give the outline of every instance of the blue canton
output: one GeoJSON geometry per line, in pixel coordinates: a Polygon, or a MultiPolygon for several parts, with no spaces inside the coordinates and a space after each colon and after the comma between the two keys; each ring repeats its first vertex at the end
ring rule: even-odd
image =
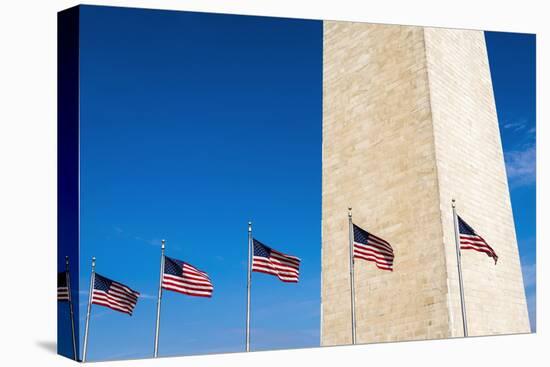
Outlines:
{"type": "Polygon", "coordinates": [[[183,273],[183,262],[182,262],[178,260],[167,257],[165,257],[164,272],[166,274],[182,277],[183,273]]]}
{"type": "Polygon", "coordinates": [[[354,224],[353,225],[354,242],[362,244],[368,244],[369,233],[354,224]]]}
{"type": "Polygon", "coordinates": [[[94,289],[100,290],[105,292],[109,292],[108,291],[112,283],[112,281],[96,273],[95,274],[94,285],[94,289]]]}
{"type": "Polygon", "coordinates": [[[253,239],[254,252],[254,256],[258,256],[262,257],[269,258],[271,253],[271,249],[257,240],[253,239]]]}

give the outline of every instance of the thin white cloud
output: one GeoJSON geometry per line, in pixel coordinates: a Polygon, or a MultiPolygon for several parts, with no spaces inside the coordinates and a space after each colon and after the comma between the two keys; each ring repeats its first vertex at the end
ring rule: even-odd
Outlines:
{"type": "Polygon", "coordinates": [[[520,186],[525,186],[534,184],[536,181],[536,147],[534,143],[521,150],[512,151],[505,153],[505,159],[508,178],[511,185],[515,187],[520,186]]]}
{"type": "Polygon", "coordinates": [[[156,300],[157,298],[157,296],[144,293],[141,293],[139,297],[139,299],[152,300],[156,300]]]}
{"type": "Polygon", "coordinates": [[[129,233],[122,228],[118,226],[113,226],[113,229],[115,233],[115,235],[121,238],[134,240],[149,245],[157,247],[160,247],[161,243],[161,239],[155,238],[150,239],[148,238],[144,238],[140,236],[129,233]]]}
{"type": "Polygon", "coordinates": [[[134,236],[134,239],[138,241],[140,241],[152,246],[156,246],[160,247],[162,240],[160,239],[146,239],[139,236],[134,236]]]}
{"type": "Polygon", "coordinates": [[[536,332],[536,266],[536,262],[530,261],[525,261],[522,257],[522,266],[523,280],[526,294],[529,317],[532,332],[536,332]]]}
{"type": "Polygon", "coordinates": [[[522,266],[523,278],[525,288],[530,288],[536,285],[536,264],[527,264],[522,266]]]}
{"type": "Polygon", "coordinates": [[[536,327],[536,319],[537,319],[536,315],[537,311],[536,298],[536,292],[533,290],[528,292],[527,296],[528,310],[531,329],[532,332],[536,332],[537,328],[536,327]]]}
{"type": "Polygon", "coordinates": [[[107,315],[108,315],[109,312],[108,311],[105,311],[101,312],[96,312],[91,314],[90,317],[90,318],[94,319],[98,319],[102,318],[107,315]]]}
{"type": "Polygon", "coordinates": [[[509,121],[505,121],[503,125],[504,129],[510,130],[516,132],[523,130],[527,127],[528,120],[524,118],[520,118],[520,119],[509,121]]]}
{"type": "Polygon", "coordinates": [[[521,134],[525,133],[527,134],[531,134],[535,133],[535,128],[536,127],[532,126],[531,120],[525,117],[521,117],[509,120],[505,120],[502,124],[502,127],[510,132],[518,133],[521,134]]]}

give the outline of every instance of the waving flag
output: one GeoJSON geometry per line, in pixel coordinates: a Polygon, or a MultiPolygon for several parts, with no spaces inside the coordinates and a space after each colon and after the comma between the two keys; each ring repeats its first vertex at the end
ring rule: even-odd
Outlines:
{"type": "Polygon", "coordinates": [[[496,253],[491,246],[489,246],[485,240],[480,236],[459,216],[457,216],[459,229],[460,239],[460,249],[462,250],[469,249],[477,251],[486,253],[489,257],[493,258],[496,266],[498,258],[496,253]]]}
{"type": "Polygon", "coordinates": [[[207,297],[212,297],[213,285],[207,273],[198,269],[187,263],[173,258],[165,257],[164,269],[162,281],[162,288],[173,291],[192,296],[207,297]]]}
{"type": "Polygon", "coordinates": [[[115,281],[111,280],[96,273],[94,273],[94,277],[92,299],[92,304],[95,304],[107,307],[117,311],[132,315],[134,309],[137,303],[139,293],[124,285],[115,281]]]}
{"type": "Polygon", "coordinates": [[[299,278],[299,271],[300,259],[294,256],[287,255],[273,249],[261,243],[261,242],[253,238],[253,248],[252,271],[265,273],[277,276],[282,282],[298,282],[299,278]]]}
{"type": "Polygon", "coordinates": [[[393,271],[393,264],[394,256],[393,249],[388,242],[368,232],[353,224],[353,257],[374,262],[379,269],[393,271]]]}
{"type": "Polygon", "coordinates": [[[67,272],[63,271],[65,272],[59,272],[58,274],[57,287],[57,300],[60,301],[69,301],[69,294],[67,278],[67,272]]]}

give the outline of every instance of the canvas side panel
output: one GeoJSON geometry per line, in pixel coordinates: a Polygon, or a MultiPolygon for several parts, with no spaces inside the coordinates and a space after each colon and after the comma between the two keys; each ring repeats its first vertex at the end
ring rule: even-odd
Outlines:
{"type": "MultiPolygon", "coordinates": [[[[58,13],[58,159],[57,172],[58,186],[57,198],[58,202],[58,259],[57,268],[59,272],[65,271],[65,258],[69,259],[71,295],[74,302],[73,310],[75,319],[76,351],[78,356],[78,333],[79,253],[79,7],[74,7],[58,13]]],[[[73,351],[71,322],[68,302],[58,302],[57,341],[58,353],[73,359],[73,351]]]]}

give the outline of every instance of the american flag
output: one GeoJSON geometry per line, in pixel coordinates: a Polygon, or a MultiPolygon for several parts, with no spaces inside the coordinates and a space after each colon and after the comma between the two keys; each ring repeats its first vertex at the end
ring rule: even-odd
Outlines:
{"type": "Polygon", "coordinates": [[[460,238],[460,249],[469,249],[477,251],[486,253],[489,257],[493,258],[496,266],[498,258],[496,253],[487,243],[483,238],[479,235],[458,215],[458,222],[460,238]]]}
{"type": "Polygon", "coordinates": [[[65,272],[60,272],[58,273],[57,286],[57,300],[60,301],[69,301],[69,295],[67,277],[67,272],[63,271],[65,272]]]}
{"type": "Polygon", "coordinates": [[[162,280],[162,288],[173,291],[192,296],[207,297],[212,297],[213,285],[207,273],[198,269],[187,263],[173,258],[165,257],[163,277],[162,280]]]}
{"type": "Polygon", "coordinates": [[[135,291],[128,287],[122,284],[95,273],[94,274],[94,282],[92,298],[92,304],[95,304],[107,307],[117,311],[131,315],[136,305],[139,296],[139,292],[135,291]]]}
{"type": "Polygon", "coordinates": [[[287,255],[268,247],[257,240],[253,239],[253,250],[252,271],[261,272],[268,274],[275,275],[283,282],[292,282],[297,283],[299,279],[299,271],[300,259],[294,256],[287,255]]]}
{"type": "Polygon", "coordinates": [[[394,254],[391,245],[386,241],[368,232],[353,224],[353,254],[354,258],[357,258],[369,261],[373,261],[379,269],[393,271],[393,266],[394,254]]]}

